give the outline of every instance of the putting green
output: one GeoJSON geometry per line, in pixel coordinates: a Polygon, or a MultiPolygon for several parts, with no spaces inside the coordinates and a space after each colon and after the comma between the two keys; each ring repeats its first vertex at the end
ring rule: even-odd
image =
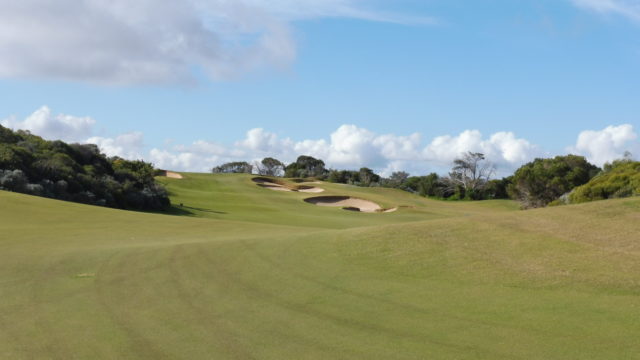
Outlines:
{"type": "Polygon", "coordinates": [[[369,200],[385,208],[400,208],[387,214],[353,212],[305,203],[309,193],[274,191],[258,186],[246,175],[182,174],[182,179],[160,178],[168,187],[175,207],[167,214],[138,213],[82,205],[0,191],[0,359],[488,359],[632,359],[640,356],[640,197],[519,212],[515,203],[508,201],[466,202],[433,201],[395,190],[322,183],[323,196],[345,196],[369,200]]]}

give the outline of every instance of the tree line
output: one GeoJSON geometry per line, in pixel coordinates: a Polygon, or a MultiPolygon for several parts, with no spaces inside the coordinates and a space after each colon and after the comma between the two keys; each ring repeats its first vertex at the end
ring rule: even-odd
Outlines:
{"type": "Polygon", "coordinates": [[[152,165],[143,161],[131,161],[116,157],[108,157],[100,152],[99,148],[93,144],[68,144],[62,141],[48,141],[27,131],[14,131],[0,126],[0,189],[63,200],[124,209],[147,210],[159,210],[167,208],[170,204],[168,193],[154,178],[156,171],[152,165]]]}
{"type": "Polygon", "coordinates": [[[482,153],[467,152],[454,160],[450,171],[445,177],[434,173],[422,176],[413,176],[403,171],[394,172],[386,178],[365,167],[358,170],[345,170],[327,169],[323,161],[309,156],[299,156],[295,162],[287,165],[275,158],[267,158],[253,164],[246,162],[233,162],[214,167],[213,173],[254,173],[270,176],[282,176],[290,178],[312,178],[335,183],[340,183],[366,187],[375,186],[395,188],[418,194],[422,196],[447,200],[469,200],[514,199],[520,202],[523,208],[534,208],[572,202],[580,202],[618,197],[640,195],[640,162],[633,161],[630,154],[626,154],[625,158],[607,164],[601,169],[587,161],[584,157],[575,155],[557,156],[553,158],[538,158],[520,167],[513,175],[499,179],[495,178],[496,168],[482,153]]]}

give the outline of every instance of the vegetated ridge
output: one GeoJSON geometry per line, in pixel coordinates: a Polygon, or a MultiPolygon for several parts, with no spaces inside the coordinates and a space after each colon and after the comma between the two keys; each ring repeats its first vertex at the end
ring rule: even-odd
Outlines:
{"type": "Polygon", "coordinates": [[[109,158],[100,152],[99,148],[93,144],[68,144],[62,141],[49,141],[25,131],[14,131],[0,126],[0,189],[95,205],[99,205],[127,209],[150,210],[162,210],[167,208],[170,203],[168,195],[163,187],[155,182],[154,177],[156,171],[151,164],[141,161],[131,161],[116,157],[109,158]]]}

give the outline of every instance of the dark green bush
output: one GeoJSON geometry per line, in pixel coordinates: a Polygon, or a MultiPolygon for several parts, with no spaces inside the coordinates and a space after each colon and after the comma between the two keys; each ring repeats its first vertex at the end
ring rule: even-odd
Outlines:
{"type": "Polygon", "coordinates": [[[508,191],[512,198],[519,200],[524,208],[528,208],[543,207],[579,186],[585,184],[600,171],[597,167],[587,162],[584,157],[572,155],[543,159],[536,159],[532,162],[525,164],[516,171],[513,177],[512,182],[508,187],[508,191]]]}
{"type": "Polygon", "coordinates": [[[15,132],[0,126],[0,189],[65,200],[126,209],[155,210],[163,209],[170,205],[166,190],[154,181],[155,170],[152,165],[143,161],[130,161],[115,157],[110,159],[100,152],[97,146],[92,144],[67,144],[61,141],[48,141],[24,131],[15,132]]]}

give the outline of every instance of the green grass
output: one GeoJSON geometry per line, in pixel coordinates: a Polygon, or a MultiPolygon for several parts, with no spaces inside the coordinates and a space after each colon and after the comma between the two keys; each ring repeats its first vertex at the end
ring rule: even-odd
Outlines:
{"type": "Polygon", "coordinates": [[[519,212],[510,201],[472,202],[431,201],[399,191],[321,184],[327,191],[320,195],[348,195],[373,200],[385,207],[403,206],[398,212],[386,214],[357,213],[307,204],[301,200],[314,194],[276,192],[256,186],[250,176],[189,174],[182,180],[164,179],[177,206],[167,215],[127,212],[0,192],[0,359],[533,359],[640,359],[640,198],[624,199],[519,212]]]}

